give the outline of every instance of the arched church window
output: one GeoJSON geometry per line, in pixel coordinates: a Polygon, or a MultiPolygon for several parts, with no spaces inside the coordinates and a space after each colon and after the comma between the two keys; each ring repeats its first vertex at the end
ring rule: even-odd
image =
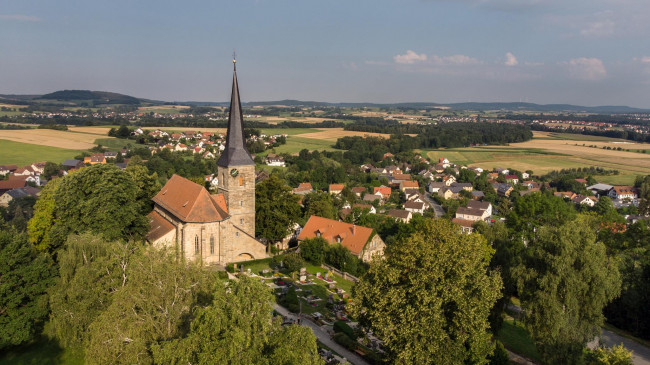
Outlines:
{"type": "Polygon", "coordinates": [[[197,234],[195,237],[195,254],[198,254],[199,252],[199,239],[197,234]]]}
{"type": "Polygon", "coordinates": [[[215,250],[214,243],[214,236],[211,236],[210,239],[210,254],[214,254],[214,248],[215,250]]]}

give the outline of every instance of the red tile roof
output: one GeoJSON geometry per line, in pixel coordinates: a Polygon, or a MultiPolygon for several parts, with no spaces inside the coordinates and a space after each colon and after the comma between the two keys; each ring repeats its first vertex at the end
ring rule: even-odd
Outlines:
{"type": "Polygon", "coordinates": [[[149,222],[150,229],[146,237],[150,242],[154,242],[175,229],[174,226],[155,211],[153,211],[147,215],[149,222]]]}
{"type": "Polygon", "coordinates": [[[229,216],[225,208],[225,200],[221,194],[211,196],[204,187],[177,175],[173,175],[157,195],[153,199],[154,202],[171,213],[183,222],[206,222],[221,221],[229,216]]]}
{"type": "Polygon", "coordinates": [[[330,184],[329,187],[329,191],[341,191],[343,190],[345,186],[342,184],[330,184]]]}
{"type": "Polygon", "coordinates": [[[382,186],[383,187],[374,187],[374,194],[380,193],[383,197],[392,195],[391,194],[391,188],[382,186]]]}
{"type": "Polygon", "coordinates": [[[335,244],[340,236],[342,246],[348,249],[354,254],[359,255],[368,241],[372,238],[373,229],[346,223],[316,216],[311,216],[299,235],[297,240],[302,240],[317,237],[317,231],[321,236],[331,244],[335,244]]]}
{"type": "Polygon", "coordinates": [[[402,188],[419,188],[419,185],[417,181],[403,181],[400,183],[402,188]]]}

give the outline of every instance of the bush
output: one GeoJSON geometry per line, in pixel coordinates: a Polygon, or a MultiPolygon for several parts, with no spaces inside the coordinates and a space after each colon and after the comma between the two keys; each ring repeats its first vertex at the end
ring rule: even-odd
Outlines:
{"type": "Polygon", "coordinates": [[[632,357],[632,353],[629,351],[622,345],[616,345],[612,347],[601,347],[594,350],[585,350],[585,364],[590,365],[633,365],[632,357]]]}
{"type": "Polygon", "coordinates": [[[335,342],[343,346],[347,349],[351,351],[355,351],[357,348],[357,343],[344,333],[339,332],[339,333],[334,334],[333,338],[335,342]]]}
{"type": "Polygon", "coordinates": [[[334,331],[338,333],[343,333],[345,334],[353,340],[356,340],[358,337],[354,330],[345,322],[343,321],[335,321],[333,327],[334,331]]]}
{"type": "Polygon", "coordinates": [[[494,350],[493,354],[488,357],[489,363],[491,365],[508,365],[510,362],[508,353],[503,344],[503,343],[497,340],[496,342],[496,346],[494,350]]]}
{"type": "Polygon", "coordinates": [[[287,293],[287,294],[278,301],[280,305],[284,306],[287,309],[291,312],[296,313],[298,313],[300,310],[299,304],[299,300],[295,290],[296,289],[292,287],[287,293]]]}
{"type": "Polygon", "coordinates": [[[322,264],[325,258],[327,250],[329,245],[327,241],[321,237],[317,237],[310,239],[305,239],[300,245],[300,251],[302,258],[308,261],[317,266],[322,264]]]}
{"type": "Polygon", "coordinates": [[[299,254],[295,253],[291,253],[284,255],[282,259],[284,266],[285,269],[290,273],[300,270],[300,268],[304,266],[305,262],[304,261],[300,256],[299,254]]]}

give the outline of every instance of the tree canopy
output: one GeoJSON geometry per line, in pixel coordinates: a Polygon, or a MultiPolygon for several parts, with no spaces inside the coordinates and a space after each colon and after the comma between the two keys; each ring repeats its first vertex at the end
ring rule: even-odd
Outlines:
{"type": "Polygon", "coordinates": [[[425,364],[435,361],[439,363],[487,363],[486,359],[493,349],[487,320],[490,309],[499,297],[502,284],[498,273],[487,270],[490,259],[494,252],[479,234],[462,234],[457,226],[448,221],[427,219],[414,234],[387,247],[385,260],[373,260],[367,273],[361,277],[354,289],[353,313],[358,317],[361,325],[370,328],[384,341],[390,360],[399,363],[410,363],[425,364]]]}
{"type": "Polygon", "coordinates": [[[39,334],[48,315],[48,302],[47,289],[55,281],[56,270],[49,256],[45,254],[36,252],[24,234],[0,230],[0,329],[0,350],[10,346],[20,345],[32,339],[39,334]]]}
{"type": "Polygon", "coordinates": [[[605,246],[596,240],[598,227],[598,222],[593,216],[579,216],[575,221],[562,224],[558,227],[546,226],[540,228],[536,238],[529,243],[524,253],[522,262],[513,272],[516,278],[519,295],[525,315],[524,321],[544,361],[550,364],[575,364],[582,356],[582,350],[587,342],[597,335],[604,320],[603,307],[620,293],[621,278],[616,263],[607,256],[605,246]]]}
{"type": "Polygon", "coordinates": [[[290,232],[292,227],[300,217],[300,206],[298,202],[299,197],[293,194],[290,187],[288,186],[276,176],[272,175],[269,179],[263,181],[256,186],[255,191],[255,203],[256,211],[255,220],[256,236],[265,238],[271,242],[276,242],[286,237],[290,232]]]}
{"type": "Polygon", "coordinates": [[[44,190],[41,199],[36,203],[34,216],[28,226],[30,241],[42,250],[53,252],[64,243],[69,234],[89,231],[108,240],[139,238],[143,237],[148,228],[145,216],[151,204],[150,200],[154,192],[150,185],[134,181],[134,177],[138,179],[147,177],[146,173],[137,166],[126,172],[113,165],[97,164],[72,173],[66,177],[53,180],[44,190]]]}

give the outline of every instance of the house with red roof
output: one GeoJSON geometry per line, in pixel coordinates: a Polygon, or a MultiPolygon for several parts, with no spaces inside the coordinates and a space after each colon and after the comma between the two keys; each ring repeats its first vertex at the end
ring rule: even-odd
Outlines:
{"type": "Polygon", "coordinates": [[[298,241],[302,241],[310,238],[320,237],[326,240],[330,244],[340,244],[364,262],[368,262],[374,257],[382,257],[384,253],[385,244],[379,235],[373,229],[343,222],[316,216],[311,216],[298,236],[298,241]]]}

